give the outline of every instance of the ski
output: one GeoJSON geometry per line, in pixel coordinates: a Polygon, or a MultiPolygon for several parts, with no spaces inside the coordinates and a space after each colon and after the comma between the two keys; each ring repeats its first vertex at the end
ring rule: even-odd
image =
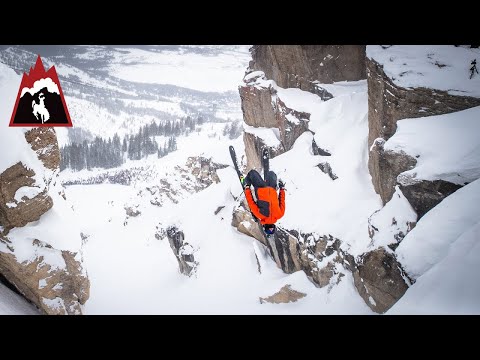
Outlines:
{"type": "Polygon", "coordinates": [[[236,155],[235,150],[233,146],[229,146],[229,149],[233,164],[238,176],[240,183],[243,189],[243,185],[241,179],[243,175],[242,174],[239,169],[236,155]]]}
{"type": "Polygon", "coordinates": [[[268,177],[269,167],[269,160],[270,156],[268,147],[265,146],[262,150],[262,163],[264,171],[264,180],[266,181],[268,177]]]}

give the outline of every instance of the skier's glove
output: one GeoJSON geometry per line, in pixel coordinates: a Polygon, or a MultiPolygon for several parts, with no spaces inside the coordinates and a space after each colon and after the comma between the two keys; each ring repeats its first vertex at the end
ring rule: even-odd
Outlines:
{"type": "Polygon", "coordinates": [[[280,189],[284,189],[285,187],[285,182],[284,184],[283,180],[279,179],[278,184],[280,189]]]}
{"type": "Polygon", "coordinates": [[[251,184],[250,183],[248,179],[242,176],[241,179],[242,186],[244,190],[250,187],[251,184]]]}

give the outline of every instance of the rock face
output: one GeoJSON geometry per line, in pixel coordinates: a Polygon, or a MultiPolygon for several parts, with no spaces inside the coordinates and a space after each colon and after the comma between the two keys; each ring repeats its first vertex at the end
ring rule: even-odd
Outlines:
{"type": "MultiPolygon", "coordinates": [[[[61,195],[62,190],[56,187],[56,178],[59,169],[60,157],[55,131],[48,128],[35,128],[25,133],[25,139],[43,165],[42,173],[38,174],[20,162],[4,170],[0,175],[0,272],[6,280],[26,298],[33,303],[46,314],[82,314],[82,308],[89,296],[89,280],[82,266],[81,253],[53,248],[49,243],[49,239],[39,238],[32,240],[10,236],[12,229],[27,226],[30,222],[41,220],[42,215],[51,209],[54,204],[52,197],[57,191],[61,195]]],[[[35,228],[32,226],[32,236],[35,236],[35,228]]]]}
{"type": "Polygon", "coordinates": [[[338,81],[354,81],[366,78],[365,59],[365,53],[366,47],[362,45],[255,45],[251,50],[252,60],[249,66],[253,70],[263,71],[269,79],[273,79],[279,86],[284,88],[295,87],[306,91],[314,92],[316,82],[325,83],[330,83],[338,81]]]}
{"type": "Polygon", "coordinates": [[[3,171],[0,175],[0,225],[4,227],[7,231],[15,227],[21,227],[32,221],[36,221],[47,211],[53,206],[53,202],[51,198],[47,193],[46,187],[41,189],[36,186],[34,178],[35,174],[33,170],[26,168],[22,163],[18,163],[3,171]],[[20,199],[15,199],[18,189],[30,189],[31,195],[24,196],[20,199]]]}
{"type": "Polygon", "coordinates": [[[191,276],[196,273],[196,269],[198,265],[194,258],[194,249],[189,243],[184,241],[185,237],[184,233],[174,226],[171,226],[166,230],[166,234],[168,238],[170,246],[172,249],[177,259],[179,265],[179,269],[181,273],[187,276],[191,276]]]}
{"type": "Polygon", "coordinates": [[[378,313],[382,313],[388,310],[405,293],[409,286],[404,279],[405,274],[400,265],[392,254],[386,252],[382,247],[371,252],[369,252],[361,256],[353,273],[355,286],[367,305],[374,311],[378,313]]]}
{"type": "Polygon", "coordinates": [[[54,249],[49,245],[37,239],[30,244],[35,248],[35,258],[28,261],[18,262],[14,252],[10,253],[0,251],[0,271],[10,283],[15,285],[19,292],[32,302],[46,314],[55,315],[77,315],[82,314],[81,305],[85,304],[89,296],[89,280],[83,273],[81,262],[76,253],[54,249]],[[59,268],[47,261],[53,257],[57,259],[64,265],[59,268]]]}
{"type": "Polygon", "coordinates": [[[436,180],[434,181],[422,181],[411,185],[401,186],[403,193],[417,213],[419,218],[423,217],[428,211],[437,205],[446,197],[450,195],[463,186],[456,184],[441,180],[436,180]]]}
{"type": "Polygon", "coordinates": [[[306,294],[297,291],[291,288],[291,285],[287,284],[281,288],[278,292],[272,295],[265,298],[259,297],[260,303],[264,303],[266,302],[275,304],[284,303],[295,302],[302,298],[306,296],[306,294]]]}
{"type": "Polygon", "coordinates": [[[38,157],[42,162],[46,168],[51,170],[55,170],[59,169],[60,161],[60,152],[56,135],[54,128],[38,127],[40,128],[34,128],[30,130],[25,133],[25,137],[27,141],[30,145],[32,149],[36,152],[38,157]]]}
{"type": "MultiPolygon", "coordinates": [[[[421,88],[408,89],[397,86],[384,73],[382,66],[372,59],[367,58],[366,62],[367,68],[368,90],[368,110],[369,132],[368,142],[371,149],[369,156],[369,169],[375,190],[381,197],[384,204],[390,200],[394,191],[394,187],[397,183],[397,176],[402,172],[410,169],[415,166],[416,160],[403,154],[390,153],[386,154],[383,150],[383,142],[389,139],[396,131],[396,122],[401,119],[437,115],[458,111],[480,105],[480,98],[460,96],[453,96],[444,91],[421,88]]],[[[422,205],[414,205],[417,199],[410,197],[409,192],[402,188],[406,196],[415,208],[422,208],[422,205]]],[[[423,188],[433,189],[436,185],[424,185],[423,188]]]]}
{"type": "Polygon", "coordinates": [[[242,102],[242,109],[244,116],[244,120],[247,127],[244,133],[245,150],[247,158],[247,169],[262,169],[260,157],[262,147],[266,145],[263,140],[253,133],[249,131],[248,127],[259,128],[271,128],[278,141],[276,145],[268,144],[269,146],[272,158],[286,151],[290,150],[297,138],[308,129],[308,122],[310,118],[310,114],[296,111],[287,107],[283,101],[278,97],[277,92],[273,86],[267,83],[263,73],[260,72],[254,76],[247,75],[245,78],[245,85],[240,88],[240,95],[242,102]]]}

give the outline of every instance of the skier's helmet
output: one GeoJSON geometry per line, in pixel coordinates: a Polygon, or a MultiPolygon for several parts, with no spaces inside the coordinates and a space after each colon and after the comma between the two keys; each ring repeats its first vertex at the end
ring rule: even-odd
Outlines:
{"type": "Polygon", "coordinates": [[[265,233],[269,235],[271,235],[275,233],[276,228],[274,224],[266,224],[265,226],[264,224],[265,233]]]}

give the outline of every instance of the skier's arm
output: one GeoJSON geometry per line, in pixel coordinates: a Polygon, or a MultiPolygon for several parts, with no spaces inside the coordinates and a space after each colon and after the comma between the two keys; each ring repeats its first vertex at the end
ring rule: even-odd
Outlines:
{"type": "Polygon", "coordinates": [[[261,220],[265,219],[265,216],[261,214],[259,209],[252,196],[250,188],[246,188],[245,191],[245,195],[246,199],[251,211],[255,217],[261,220]]]}
{"type": "Polygon", "coordinates": [[[285,191],[282,187],[279,192],[279,204],[281,215],[280,213],[281,218],[284,214],[285,212],[285,191]]]}

